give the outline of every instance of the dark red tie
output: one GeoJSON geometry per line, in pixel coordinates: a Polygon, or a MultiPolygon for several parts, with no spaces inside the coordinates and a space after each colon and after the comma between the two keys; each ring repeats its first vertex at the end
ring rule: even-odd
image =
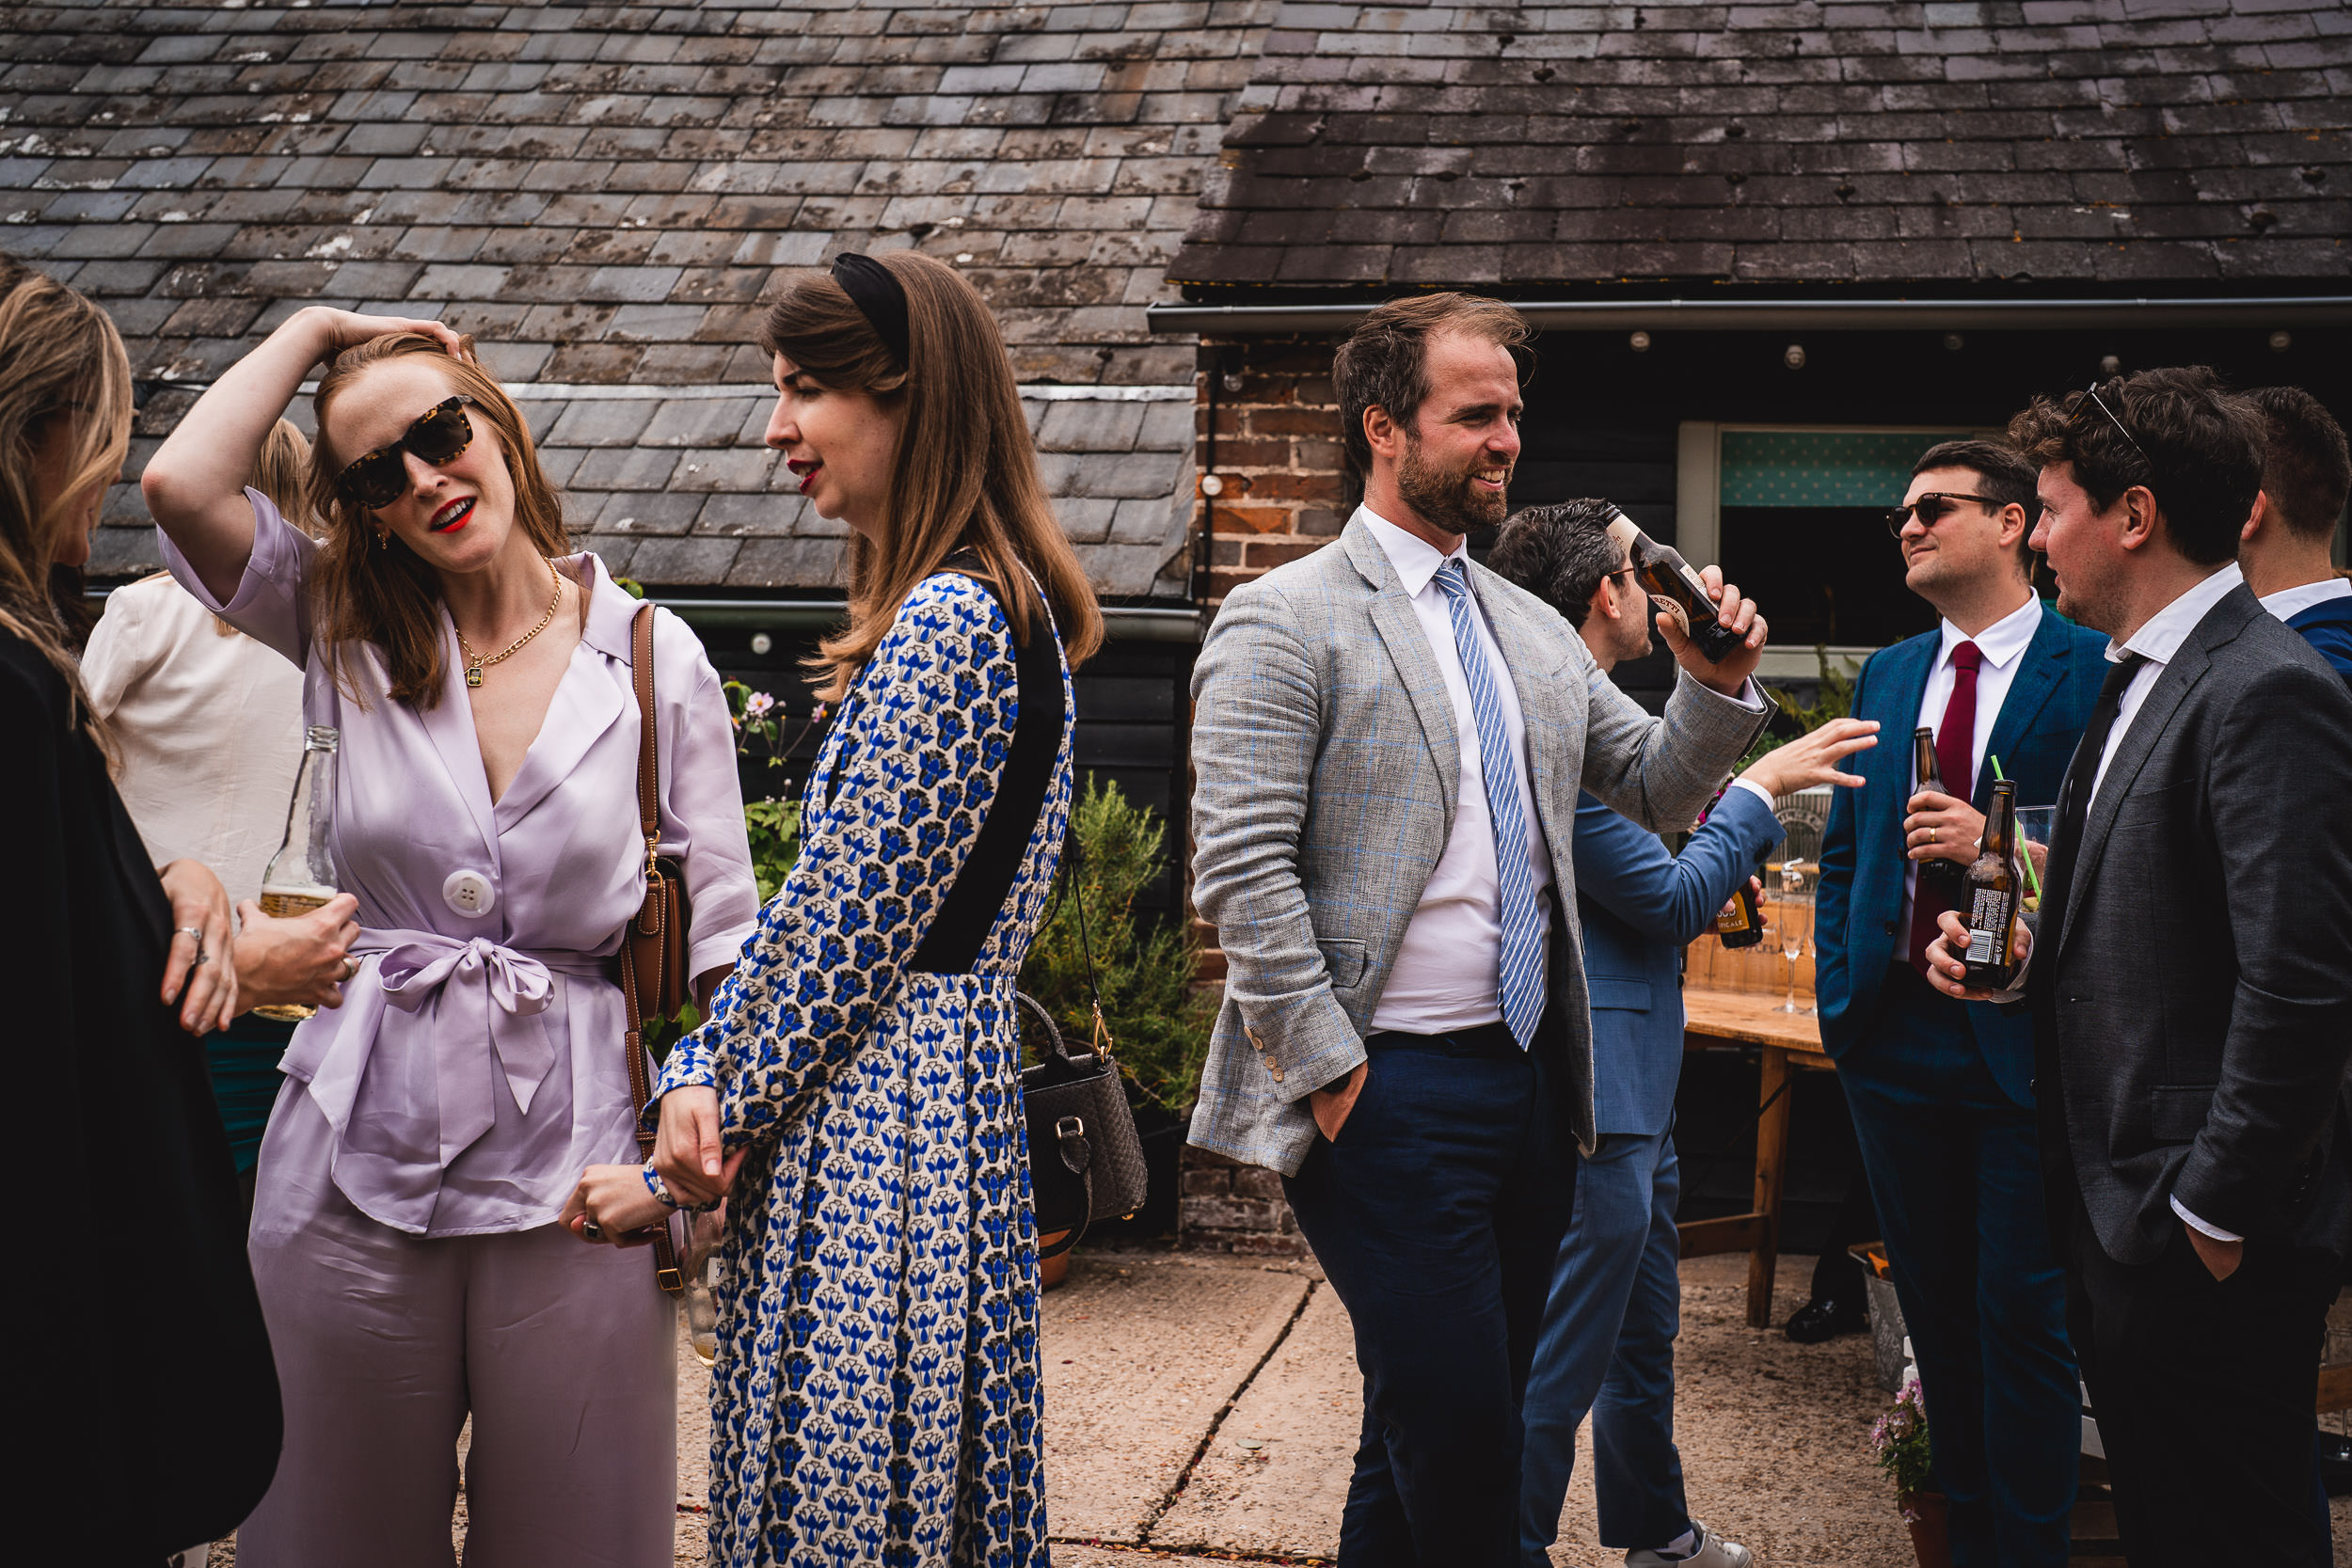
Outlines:
{"type": "MultiPolygon", "coordinates": [[[[1938,768],[1946,793],[1964,801],[1972,799],[1975,769],[1974,739],[1978,673],[1982,657],[1975,642],[1963,641],[1952,652],[1954,685],[1936,735],[1935,749],[1938,768]]],[[[1927,971],[1925,951],[1938,933],[1937,916],[1952,907],[1933,879],[1920,877],[1915,886],[1915,910],[1908,952],[1911,963],[1924,975],[1927,971]]]]}

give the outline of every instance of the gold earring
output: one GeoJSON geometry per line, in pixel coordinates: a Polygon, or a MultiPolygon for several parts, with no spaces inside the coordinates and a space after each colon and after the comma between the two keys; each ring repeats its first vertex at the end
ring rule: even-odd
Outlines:
{"type": "Polygon", "coordinates": [[[389,529],[375,531],[375,539],[379,551],[389,550],[389,529]]]}

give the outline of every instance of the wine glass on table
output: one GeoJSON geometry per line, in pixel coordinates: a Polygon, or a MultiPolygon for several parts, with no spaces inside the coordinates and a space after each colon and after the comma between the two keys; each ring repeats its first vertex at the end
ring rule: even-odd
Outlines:
{"type": "Polygon", "coordinates": [[[1812,893],[1818,868],[1791,853],[1781,862],[1779,872],[1777,932],[1781,950],[1788,962],[1788,979],[1785,999],[1777,1010],[1788,1014],[1806,1015],[1815,1012],[1813,1006],[1799,1004],[1796,993],[1798,966],[1811,930],[1814,907],[1812,893]]]}

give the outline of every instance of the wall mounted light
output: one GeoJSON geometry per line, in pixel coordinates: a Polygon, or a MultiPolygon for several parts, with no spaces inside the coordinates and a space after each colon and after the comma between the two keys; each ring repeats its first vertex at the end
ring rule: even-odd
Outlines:
{"type": "Polygon", "coordinates": [[[1802,344],[1792,343],[1786,348],[1783,356],[1784,363],[1790,371],[1801,371],[1806,363],[1806,352],[1802,344]]]}
{"type": "Polygon", "coordinates": [[[1964,347],[1965,340],[1963,334],[1956,332],[1944,334],[1943,345],[1947,351],[1956,352],[1960,351],[1964,347]]]}
{"type": "Polygon", "coordinates": [[[2112,353],[2102,356],[2099,363],[2100,373],[2104,376],[2113,376],[2121,373],[2121,358],[2112,353]]]}
{"type": "Polygon", "coordinates": [[[1201,493],[1211,499],[1222,495],[1225,486],[1221,477],[1214,473],[1210,473],[1203,476],[1200,482],[1201,493]]]}
{"type": "Polygon", "coordinates": [[[2283,353],[2292,346],[2292,338],[2290,333],[2284,330],[2278,330],[2269,334],[2267,341],[2269,348],[2274,352],[2283,353]]]}
{"type": "Polygon", "coordinates": [[[1629,346],[1633,352],[1640,353],[1645,352],[1652,346],[1652,337],[1647,331],[1636,329],[1630,333],[1628,340],[1629,346]]]}
{"type": "Polygon", "coordinates": [[[773,647],[773,640],[767,631],[755,632],[749,641],[749,648],[754,655],[764,656],[770,653],[773,647]]]}

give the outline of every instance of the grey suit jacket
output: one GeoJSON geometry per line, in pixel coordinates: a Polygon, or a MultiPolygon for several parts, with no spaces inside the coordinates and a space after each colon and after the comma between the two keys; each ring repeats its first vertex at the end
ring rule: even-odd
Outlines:
{"type": "Polygon", "coordinates": [[[2180,645],[2121,740],[2089,814],[2051,962],[2037,951],[2026,987],[2037,1019],[2037,1077],[2054,1225],[2069,1227],[2077,1188],[2104,1251],[2127,1265],[2154,1261],[2179,1228],[2171,1196],[2209,1224],[2256,1241],[2288,1241],[2344,1254],[2352,1219],[2352,1180],[2336,1126],[2352,1036],[2352,694],[2302,637],[2276,621],[2242,585],[2222,597],[2180,645]]]}
{"type": "MultiPolygon", "coordinates": [[[[1217,930],[1228,966],[1226,990],[1190,1130],[1192,1143],[1295,1175],[1319,1134],[1304,1098],[1365,1059],[1362,1040],[1411,917],[1453,829],[1461,751],[1443,678],[1399,578],[1370,530],[1352,520],[1336,544],[1235,590],[1212,626],[1194,673],[1194,899],[1217,930]]],[[[1571,847],[1580,787],[1654,830],[1687,828],[1762,724],[1764,716],[1682,677],[1661,721],[1608,682],[1571,626],[1542,601],[1474,563],[1470,573],[1524,713],[1534,801],[1557,879],[1549,997],[1567,1049],[1565,1085],[1575,1134],[1588,1149],[1593,1140],[1591,1035],[1578,932],[1571,847]]]]}

